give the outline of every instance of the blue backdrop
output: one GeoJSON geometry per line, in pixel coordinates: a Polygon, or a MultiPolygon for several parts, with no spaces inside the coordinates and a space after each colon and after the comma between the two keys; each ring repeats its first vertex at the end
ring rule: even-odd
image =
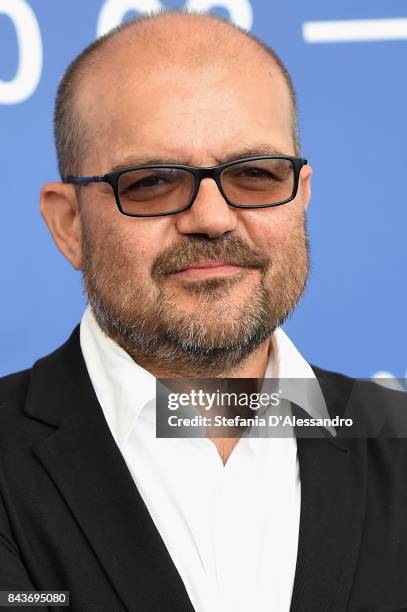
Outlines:
{"type": "MultiPolygon", "coordinates": [[[[313,196],[309,213],[313,271],[307,294],[286,329],[306,358],[317,365],[357,376],[371,376],[383,370],[399,377],[407,376],[406,334],[407,330],[406,255],[407,204],[406,199],[407,19],[406,0],[385,3],[380,0],[343,0],[339,3],[314,0],[303,2],[268,0],[193,0],[185,3],[192,9],[210,9],[247,27],[273,46],[287,64],[298,90],[303,150],[314,169],[313,196]]],[[[80,275],[72,270],[56,249],[38,212],[38,193],[43,182],[58,179],[52,134],[52,108],[57,83],[69,61],[98,34],[138,11],[181,5],[167,0],[75,0],[56,2],[49,0],[0,0],[0,150],[1,210],[0,241],[3,296],[0,305],[0,375],[23,368],[62,343],[79,320],[84,307],[80,275]]]]}

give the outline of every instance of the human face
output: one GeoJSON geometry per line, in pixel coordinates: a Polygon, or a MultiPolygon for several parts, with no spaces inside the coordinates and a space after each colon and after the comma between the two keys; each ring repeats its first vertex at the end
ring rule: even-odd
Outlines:
{"type": "MultiPolygon", "coordinates": [[[[307,279],[308,257],[304,212],[309,196],[309,167],[302,170],[297,198],[287,205],[266,209],[241,210],[229,207],[212,179],[204,179],[192,208],[172,216],[142,219],[123,216],[117,211],[109,185],[88,185],[82,192],[82,272],[90,303],[102,328],[139,361],[166,363],[174,369],[189,369],[197,373],[211,375],[228,372],[238,365],[266,340],[291,312],[301,295],[307,279]]],[[[98,144],[86,159],[83,175],[99,174],[149,160],[209,166],[232,159],[269,153],[293,154],[289,96],[284,81],[277,71],[250,64],[250,70],[218,66],[187,67],[167,65],[144,75],[128,76],[126,83],[118,82],[115,97],[106,90],[96,117],[98,144]]]]}

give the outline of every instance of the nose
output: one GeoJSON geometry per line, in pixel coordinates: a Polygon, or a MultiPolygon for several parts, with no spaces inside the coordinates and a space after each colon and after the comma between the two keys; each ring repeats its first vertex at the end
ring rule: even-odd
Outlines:
{"type": "Polygon", "coordinates": [[[191,208],[175,215],[177,228],[180,233],[185,234],[203,234],[211,238],[216,238],[226,233],[236,229],[238,210],[229,206],[220,192],[214,179],[210,178],[204,178],[201,182],[198,193],[193,203],[191,208]]]}

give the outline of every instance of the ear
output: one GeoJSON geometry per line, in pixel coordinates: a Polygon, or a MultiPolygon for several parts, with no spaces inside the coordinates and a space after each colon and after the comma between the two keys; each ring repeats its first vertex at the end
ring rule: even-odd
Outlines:
{"type": "Polygon", "coordinates": [[[300,185],[303,203],[304,210],[307,210],[308,206],[311,196],[311,178],[313,171],[311,166],[307,164],[301,169],[300,178],[300,185]]]}
{"type": "Polygon", "coordinates": [[[79,210],[79,204],[74,187],[74,185],[55,182],[45,184],[41,191],[40,210],[57,247],[76,270],[80,268],[82,259],[81,246],[81,228],[79,210]]]}

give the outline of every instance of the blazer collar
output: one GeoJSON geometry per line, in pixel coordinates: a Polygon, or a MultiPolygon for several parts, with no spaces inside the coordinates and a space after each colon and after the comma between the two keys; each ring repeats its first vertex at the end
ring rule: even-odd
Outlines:
{"type": "MultiPolygon", "coordinates": [[[[87,372],[80,348],[78,325],[65,345],[49,356],[38,361],[33,368],[25,410],[27,415],[53,427],[54,431],[34,446],[34,452],[62,494],[102,565],[124,606],[129,610],[134,609],[135,601],[139,602],[139,609],[148,612],[165,609],[181,612],[194,612],[185,587],[135,485],[122,456],[108,428],[87,372]]],[[[364,518],[366,487],[366,453],[364,440],[350,440],[298,438],[297,442],[301,483],[301,513],[298,551],[291,612],[325,611],[342,612],[346,607],[358,554],[364,518]]],[[[342,380],[315,368],[331,414],[339,414],[346,401],[352,385],[351,379],[342,380]]]]}

